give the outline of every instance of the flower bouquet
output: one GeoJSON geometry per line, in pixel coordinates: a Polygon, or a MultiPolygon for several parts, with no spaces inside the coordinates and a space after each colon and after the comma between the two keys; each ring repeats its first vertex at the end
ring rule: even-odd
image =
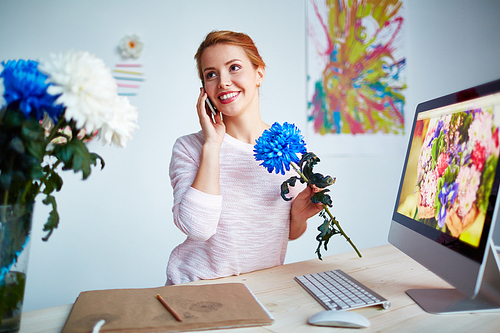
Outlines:
{"type": "Polygon", "coordinates": [[[0,82],[0,240],[1,247],[0,268],[0,322],[18,306],[24,292],[24,280],[11,284],[7,283],[11,268],[16,265],[19,255],[28,243],[31,226],[31,213],[35,199],[39,193],[44,195],[43,203],[52,207],[43,230],[47,232],[43,240],[47,241],[59,223],[56,200],[52,192],[61,190],[63,182],[58,172],[62,170],[72,170],[76,173],[81,171],[83,180],[89,177],[92,167],[97,165],[98,160],[103,168],[105,163],[99,155],[89,152],[86,143],[96,137],[102,139],[103,144],[109,143],[124,147],[137,125],[137,111],[126,98],[117,94],[117,84],[103,61],[88,53],[69,51],[52,57],[52,61],[39,63],[31,60],[12,60],[1,63],[0,82]],[[20,217],[12,214],[22,211],[20,217]]]}
{"type": "MultiPolygon", "coordinates": [[[[488,198],[491,191],[499,155],[499,131],[498,126],[494,124],[492,111],[487,108],[459,112],[429,121],[427,129],[420,152],[417,168],[418,172],[416,185],[418,193],[418,218],[435,228],[450,234],[454,237],[458,237],[480,217],[485,215],[488,207],[488,198]]],[[[470,240],[472,245],[478,246],[479,239],[470,240]]]]}
{"type": "Polygon", "coordinates": [[[310,186],[314,186],[322,190],[315,193],[311,198],[312,203],[322,203],[323,209],[318,215],[323,218],[324,222],[318,227],[319,233],[316,238],[319,243],[315,252],[320,260],[322,259],[321,252],[322,244],[325,250],[331,237],[336,234],[340,234],[347,240],[361,258],[361,254],[351,240],[345,233],[341,227],[339,222],[332,215],[328,207],[332,207],[332,201],[330,197],[327,193],[329,189],[325,188],[335,183],[335,178],[317,173],[313,173],[313,168],[320,160],[313,152],[307,152],[305,143],[299,129],[295,125],[285,122],[284,124],[274,123],[269,130],[265,130],[254,146],[254,155],[257,161],[262,161],[261,165],[265,167],[269,173],[275,172],[285,175],[285,168],[288,172],[291,166],[298,174],[298,176],[294,176],[283,182],[281,186],[281,195],[284,200],[288,201],[292,199],[286,196],[289,192],[289,186],[295,186],[297,180],[310,186]],[[300,160],[297,154],[301,154],[300,160]]]}

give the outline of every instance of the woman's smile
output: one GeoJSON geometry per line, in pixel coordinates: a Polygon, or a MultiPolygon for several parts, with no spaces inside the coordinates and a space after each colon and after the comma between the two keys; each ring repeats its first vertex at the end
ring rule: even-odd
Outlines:
{"type": "Polygon", "coordinates": [[[239,97],[240,92],[236,92],[234,91],[232,92],[224,92],[219,94],[218,97],[218,98],[222,104],[227,104],[232,102],[237,99],[238,95],[239,97]]]}

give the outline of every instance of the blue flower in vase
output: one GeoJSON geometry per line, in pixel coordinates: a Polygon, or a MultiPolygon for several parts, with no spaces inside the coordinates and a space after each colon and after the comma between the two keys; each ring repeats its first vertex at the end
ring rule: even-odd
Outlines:
{"type": "Polygon", "coordinates": [[[48,77],[38,70],[38,62],[31,60],[26,61],[21,59],[17,61],[10,60],[6,62],[2,62],[3,69],[0,75],[3,80],[4,89],[3,96],[7,105],[20,110],[27,118],[32,117],[38,120],[43,120],[45,113],[55,122],[59,119],[64,110],[63,105],[54,105],[58,96],[54,96],[47,93],[47,88],[50,84],[45,83],[48,77]]]}
{"type": "Polygon", "coordinates": [[[254,147],[254,156],[257,161],[263,161],[260,165],[265,167],[269,173],[275,172],[276,174],[280,173],[284,175],[286,170],[290,170],[290,162],[299,163],[300,159],[296,154],[304,154],[307,152],[305,142],[299,129],[294,124],[290,124],[286,122],[282,125],[276,122],[271,127],[269,130],[265,130],[260,138],[256,140],[256,144],[254,147]]]}
{"type": "Polygon", "coordinates": [[[445,224],[447,212],[447,208],[452,206],[458,194],[458,183],[454,183],[449,185],[445,183],[442,188],[438,195],[439,200],[441,204],[438,215],[438,224],[441,229],[445,224]]]}
{"type": "MultiPolygon", "coordinates": [[[[440,120],[441,121],[438,121],[436,128],[430,141],[429,142],[428,146],[431,147],[435,142],[435,140],[439,138],[441,132],[444,125],[444,121],[440,120]]],[[[447,131],[445,129],[444,133],[445,135],[447,131]]]]}

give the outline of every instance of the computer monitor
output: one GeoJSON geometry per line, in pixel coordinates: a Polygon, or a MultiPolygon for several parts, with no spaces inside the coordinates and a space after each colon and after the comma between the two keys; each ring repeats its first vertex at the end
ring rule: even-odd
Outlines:
{"type": "Polygon", "coordinates": [[[500,311],[500,285],[499,260],[494,241],[500,238],[500,223],[498,223],[500,170],[499,155],[500,101],[500,80],[498,80],[421,103],[417,106],[405,159],[388,238],[389,242],[453,286],[453,289],[410,289],[406,293],[426,311],[432,313],[453,313],[483,311],[500,311]],[[499,230],[493,232],[496,223],[499,230]]]}

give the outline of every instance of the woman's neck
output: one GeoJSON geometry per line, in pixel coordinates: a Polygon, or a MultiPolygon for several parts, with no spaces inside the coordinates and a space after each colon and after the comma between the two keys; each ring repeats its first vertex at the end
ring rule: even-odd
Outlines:
{"type": "Polygon", "coordinates": [[[224,122],[226,126],[226,133],[232,137],[242,142],[250,144],[254,144],[257,139],[261,136],[264,130],[265,130],[271,127],[261,119],[260,115],[251,117],[247,116],[241,115],[237,117],[228,117],[224,118],[224,122]]]}

